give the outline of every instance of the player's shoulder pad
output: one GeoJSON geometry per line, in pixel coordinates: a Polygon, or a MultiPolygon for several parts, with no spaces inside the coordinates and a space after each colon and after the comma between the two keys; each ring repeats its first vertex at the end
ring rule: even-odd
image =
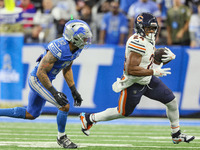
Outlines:
{"type": "Polygon", "coordinates": [[[129,48],[130,50],[138,53],[142,55],[144,55],[146,51],[145,42],[145,40],[141,37],[137,35],[134,35],[130,37],[127,43],[128,50],[129,48]]]}
{"type": "Polygon", "coordinates": [[[55,57],[58,59],[61,59],[62,53],[62,52],[65,47],[62,46],[68,44],[65,42],[67,41],[61,38],[58,39],[54,40],[53,41],[49,43],[47,48],[54,56],[55,57]]]}

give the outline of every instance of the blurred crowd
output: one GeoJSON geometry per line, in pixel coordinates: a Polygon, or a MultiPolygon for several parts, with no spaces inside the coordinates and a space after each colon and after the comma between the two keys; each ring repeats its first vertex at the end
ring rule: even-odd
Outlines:
{"type": "MultiPolygon", "coordinates": [[[[106,44],[125,45],[126,40],[134,33],[134,18],[142,12],[149,12],[156,16],[160,27],[159,34],[156,41],[158,45],[187,45],[193,47],[200,47],[200,0],[15,0],[17,7],[21,7],[23,10],[23,30],[25,37],[25,43],[47,43],[54,39],[62,36],[63,29],[66,22],[71,19],[71,15],[75,19],[81,19],[87,22],[90,26],[93,33],[93,44],[106,44]]],[[[0,9],[4,7],[4,0],[0,0],[0,9]]]]}

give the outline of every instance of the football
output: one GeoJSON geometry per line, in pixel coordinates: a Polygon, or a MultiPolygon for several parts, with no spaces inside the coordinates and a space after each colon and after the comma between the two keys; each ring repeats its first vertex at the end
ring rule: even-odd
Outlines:
{"type": "Polygon", "coordinates": [[[165,52],[165,48],[159,48],[155,50],[154,55],[154,61],[156,61],[156,63],[160,63],[163,61],[160,59],[164,58],[166,58],[161,56],[167,54],[165,52]]]}

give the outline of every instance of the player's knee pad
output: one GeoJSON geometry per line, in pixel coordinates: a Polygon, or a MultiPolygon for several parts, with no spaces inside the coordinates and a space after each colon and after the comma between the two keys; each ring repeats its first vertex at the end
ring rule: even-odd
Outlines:
{"type": "Polygon", "coordinates": [[[166,104],[167,108],[170,110],[174,111],[178,109],[178,106],[176,98],[174,99],[170,102],[166,104]]]}

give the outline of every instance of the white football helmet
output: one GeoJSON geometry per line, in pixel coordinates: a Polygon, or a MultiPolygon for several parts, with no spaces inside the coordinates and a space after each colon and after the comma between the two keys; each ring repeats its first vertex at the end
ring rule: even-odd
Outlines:
{"type": "Polygon", "coordinates": [[[80,49],[86,48],[91,44],[92,38],[92,33],[90,28],[88,24],[85,22],[81,20],[72,20],[68,21],[65,25],[63,33],[63,36],[66,40],[71,42],[80,49]]]}

